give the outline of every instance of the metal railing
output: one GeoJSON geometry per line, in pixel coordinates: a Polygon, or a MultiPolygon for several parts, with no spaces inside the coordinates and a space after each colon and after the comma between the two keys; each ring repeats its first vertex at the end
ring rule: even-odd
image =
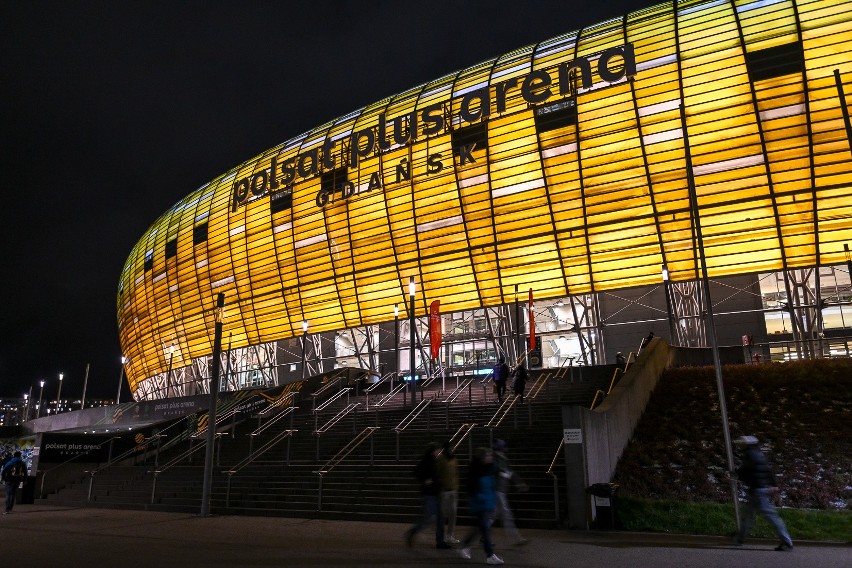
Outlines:
{"type": "Polygon", "coordinates": [[[470,435],[472,431],[476,426],[476,423],[463,423],[451,437],[449,440],[449,444],[453,452],[456,453],[459,446],[466,440],[468,441],[468,457],[472,460],[473,454],[472,439],[470,435]]]}
{"type": "Polygon", "coordinates": [[[468,393],[468,404],[472,406],[472,385],[475,379],[471,377],[466,379],[453,391],[445,399],[439,402],[445,404],[446,427],[449,428],[450,420],[450,404],[456,401],[456,400],[466,389],[468,393]]]}
{"type": "Polygon", "coordinates": [[[253,452],[254,439],[261,434],[268,428],[288,416],[290,417],[290,430],[293,430],[295,412],[300,407],[290,406],[285,409],[269,420],[264,424],[247,435],[250,437],[249,454],[250,456],[253,452]]]}
{"type": "Polygon", "coordinates": [[[312,411],[316,411],[316,405],[317,399],[323,396],[335,387],[341,390],[344,388],[342,384],[343,378],[339,373],[331,378],[317,391],[311,394],[312,400],[312,411]]]}
{"type": "Polygon", "coordinates": [[[400,434],[418,418],[422,412],[427,411],[427,429],[428,431],[431,420],[431,404],[433,399],[427,399],[421,400],[412,410],[394,429],[396,435],[396,460],[399,461],[400,438],[400,434]]]}
{"type": "MultiPolygon", "coordinates": [[[[154,477],[152,485],[151,498],[151,504],[155,503],[157,483],[159,475],[175,466],[182,461],[190,457],[201,449],[206,448],[207,444],[207,440],[205,437],[199,444],[191,444],[189,448],[162,466],[152,471],[154,477]]],[[[222,433],[215,433],[217,443],[224,434],[222,433]]],[[[219,452],[216,452],[217,461],[219,452]]]]}
{"type": "MultiPolygon", "coordinates": [[[[489,430],[489,447],[493,447],[493,431],[500,426],[502,422],[512,409],[516,407],[517,403],[520,401],[520,397],[516,395],[507,395],[503,402],[492,417],[490,421],[485,425],[489,430]]],[[[514,413],[515,427],[517,427],[517,411],[514,413]]],[[[531,413],[530,415],[530,424],[531,422],[531,413]]],[[[529,404],[527,406],[529,410],[529,404]]]]}
{"type": "Polygon", "coordinates": [[[353,451],[361,444],[369,438],[371,442],[370,457],[370,465],[372,465],[374,455],[373,440],[372,436],[375,431],[379,429],[378,427],[366,427],[362,432],[355,437],[343,448],[339,451],[318,470],[312,471],[318,475],[318,511],[322,511],[322,499],[323,477],[329,473],[347,457],[353,451]]]}
{"type": "Polygon", "coordinates": [[[554,504],[555,520],[560,521],[559,493],[558,486],[558,478],[554,471],[556,461],[565,444],[564,437],[560,442],[560,443],[551,462],[550,466],[546,472],[547,475],[551,476],[553,482],[554,504]]]}
{"type": "Polygon", "coordinates": [[[258,428],[261,427],[263,418],[268,415],[274,418],[281,409],[289,407],[292,408],[298,395],[298,391],[293,391],[274,401],[268,406],[259,412],[257,413],[258,423],[258,428]]]}
{"type": "MultiPolygon", "coordinates": [[[[315,427],[314,433],[317,437],[316,446],[316,459],[319,459],[320,451],[320,443],[321,435],[326,432],[339,422],[346,416],[355,411],[362,403],[348,403],[346,407],[339,412],[321,427],[315,427]]],[[[353,420],[353,435],[355,428],[355,423],[353,420]]],[[[315,421],[317,415],[315,413],[315,421]]]]}
{"type": "Polygon", "coordinates": [[[378,390],[385,382],[390,381],[390,386],[389,391],[393,391],[394,388],[392,378],[392,377],[397,374],[396,370],[391,372],[387,373],[383,376],[376,382],[372,385],[364,389],[365,401],[365,411],[369,409],[369,400],[370,396],[373,392],[378,390]]]}
{"type": "Polygon", "coordinates": [[[276,445],[282,440],[288,438],[288,448],[285,463],[289,463],[289,441],[292,436],[298,430],[289,429],[283,431],[275,436],[264,444],[254,452],[253,452],[243,460],[225,472],[228,475],[227,484],[225,506],[229,508],[230,504],[231,483],[233,476],[276,445]]]}

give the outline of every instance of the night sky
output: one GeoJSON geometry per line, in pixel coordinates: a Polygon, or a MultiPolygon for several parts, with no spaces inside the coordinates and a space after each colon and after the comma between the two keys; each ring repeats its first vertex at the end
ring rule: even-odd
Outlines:
{"type": "MultiPolygon", "coordinates": [[[[20,397],[32,387],[37,398],[40,379],[46,380],[44,398],[56,397],[59,372],[65,373],[62,398],[80,398],[87,362],[91,365],[86,397],[115,397],[120,369],[120,350],[116,319],[116,296],[120,272],[135,243],[162,213],[205,182],[271,147],[357,108],[515,49],[660,2],[652,0],[573,0],[524,2],[416,0],[341,2],[5,1],[0,9],[0,172],[3,270],[0,282],[0,397],[20,397]]],[[[130,400],[126,384],[121,399],[130,400]]]]}

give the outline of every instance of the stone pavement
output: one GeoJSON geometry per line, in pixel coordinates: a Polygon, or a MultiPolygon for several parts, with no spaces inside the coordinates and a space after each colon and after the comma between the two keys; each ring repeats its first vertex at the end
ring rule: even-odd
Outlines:
{"type": "MultiPolygon", "coordinates": [[[[14,556],[16,565],[43,568],[63,566],[115,566],[123,568],[240,567],[304,566],[309,567],[417,567],[485,565],[481,547],[473,549],[473,559],[464,561],[455,550],[436,550],[431,534],[421,533],[413,548],[405,547],[403,535],[408,526],[399,524],[317,520],[274,517],[212,516],[204,518],[187,514],[18,504],[11,515],[0,515],[0,556],[6,564],[14,556]]],[[[572,566],[599,566],[609,568],[655,566],[689,567],[774,567],[828,568],[852,566],[852,545],[798,542],[792,552],[775,552],[771,541],[753,541],[743,547],[732,547],[725,538],[617,532],[538,530],[521,531],[532,542],[522,547],[507,546],[501,529],[495,529],[495,546],[507,566],[551,568],[572,566]]],[[[460,537],[469,527],[460,527],[460,537]]]]}

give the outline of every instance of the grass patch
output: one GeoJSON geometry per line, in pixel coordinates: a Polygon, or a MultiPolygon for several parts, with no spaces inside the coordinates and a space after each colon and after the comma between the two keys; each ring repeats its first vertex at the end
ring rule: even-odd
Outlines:
{"type": "MultiPolygon", "coordinates": [[[[732,536],[736,533],[735,515],[731,504],[697,503],[678,501],[652,500],[622,496],[617,497],[617,515],[619,527],[624,530],[684,534],[732,536]]],[[[852,511],[785,509],[778,510],[794,540],[820,540],[852,543],[852,511]]],[[[749,537],[776,538],[773,528],[759,515],[749,537]]]]}

